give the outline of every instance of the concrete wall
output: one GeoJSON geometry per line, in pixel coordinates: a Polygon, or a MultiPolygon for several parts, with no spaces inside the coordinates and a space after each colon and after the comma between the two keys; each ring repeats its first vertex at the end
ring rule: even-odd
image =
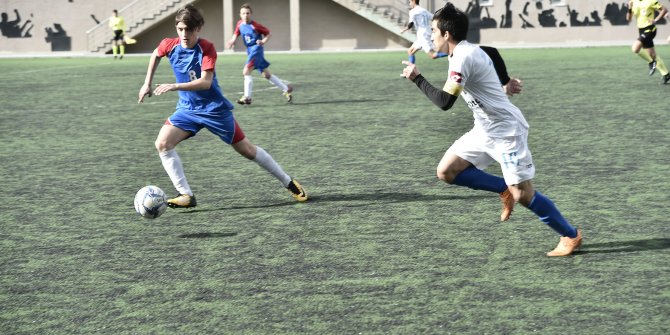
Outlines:
{"type": "MultiPolygon", "coordinates": [[[[551,6],[549,0],[479,0],[490,6],[477,6],[475,0],[453,0],[455,5],[469,14],[472,28],[468,39],[474,42],[500,46],[573,45],[630,44],[636,37],[638,33],[634,24],[621,21],[625,11],[621,8],[627,1],[587,0],[564,0],[562,6],[551,6]]],[[[101,21],[110,16],[112,9],[122,9],[131,0],[1,0],[0,5],[1,22],[0,53],[68,51],[86,52],[86,31],[96,24],[95,19],[101,21]],[[19,12],[20,20],[13,23],[17,18],[15,10],[19,12]]],[[[330,0],[300,0],[300,50],[337,50],[408,47],[408,43],[395,35],[369,22],[330,0]]],[[[238,7],[245,2],[250,2],[254,8],[253,18],[270,28],[273,34],[266,50],[290,50],[290,0],[233,0],[234,20],[238,19],[238,7]]],[[[223,51],[225,42],[231,36],[223,36],[223,0],[199,0],[195,5],[204,11],[206,23],[202,36],[214,42],[219,51],[223,51]]],[[[127,47],[127,52],[150,52],[163,37],[176,36],[173,19],[167,19],[149,31],[134,36],[139,43],[127,47]]],[[[656,43],[664,43],[670,32],[670,23],[660,22],[656,43]]],[[[423,0],[422,5],[434,9],[443,5],[443,0],[423,0]]],[[[235,50],[243,51],[242,44],[238,41],[235,50]]],[[[666,7],[670,7],[670,0],[660,0],[666,7]]]]}

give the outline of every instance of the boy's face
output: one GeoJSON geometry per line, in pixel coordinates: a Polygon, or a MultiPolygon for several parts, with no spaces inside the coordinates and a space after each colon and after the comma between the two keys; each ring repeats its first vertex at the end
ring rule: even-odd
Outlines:
{"type": "Polygon", "coordinates": [[[449,53],[449,47],[447,41],[447,37],[443,36],[438,26],[438,20],[432,20],[431,25],[431,40],[437,50],[442,52],[449,53]]]}
{"type": "Polygon", "coordinates": [[[245,23],[249,23],[251,20],[251,10],[248,8],[241,8],[240,11],[240,17],[245,23]]]}
{"type": "Polygon", "coordinates": [[[193,29],[189,29],[185,23],[181,22],[176,24],[176,28],[180,41],[182,47],[190,49],[194,48],[198,40],[198,35],[200,31],[201,27],[198,27],[193,29]]]}

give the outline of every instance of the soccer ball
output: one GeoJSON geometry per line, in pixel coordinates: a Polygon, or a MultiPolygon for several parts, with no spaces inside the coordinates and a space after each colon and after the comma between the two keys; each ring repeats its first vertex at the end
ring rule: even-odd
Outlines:
{"type": "Polygon", "coordinates": [[[150,185],[151,186],[146,186],[140,189],[135,196],[134,201],[134,206],[137,213],[141,216],[148,219],[154,219],[162,215],[167,208],[167,202],[166,195],[163,190],[156,186],[150,185]]]}

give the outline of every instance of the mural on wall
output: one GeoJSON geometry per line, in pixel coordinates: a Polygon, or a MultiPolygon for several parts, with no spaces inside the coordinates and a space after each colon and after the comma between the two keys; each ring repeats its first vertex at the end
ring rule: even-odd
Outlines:
{"type": "MultiPolygon", "coordinates": [[[[603,20],[608,21],[613,26],[628,25],[629,23],[626,19],[626,14],[629,8],[627,1],[608,3],[603,10],[603,19],[598,9],[595,9],[585,16],[569,6],[549,6],[545,7],[545,3],[549,5],[550,1],[536,0],[526,0],[514,2],[518,4],[523,3],[521,11],[515,14],[512,9],[512,0],[506,0],[504,14],[501,15],[499,23],[492,17],[487,6],[481,6],[479,0],[473,0],[468,3],[465,11],[470,21],[468,40],[474,43],[479,43],[481,39],[480,29],[487,29],[520,27],[524,29],[529,29],[551,27],[586,27],[591,26],[596,27],[603,26],[603,20]],[[515,16],[520,21],[514,22],[515,16]]],[[[665,17],[656,24],[662,25],[667,23],[665,17]]]]}
{"type": "Polygon", "coordinates": [[[71,38],[59,23],[54,23],[54,28],[49,27],[45,28],[46,34],[45,40],[47,43],[51,43],[51,51],[71,51],[71,38]]]}
{"type": "Polygon", "coordinates": [[[14,9],[14,11],[16,18],[15,20],[9,21],[9,16],[6,12],[0,13],[0,33],[4,36],[8,38],[28,38],[32,37],[30,32],[33,27],[30,19],[21,24],[21,17],[19,13],[18,9],[14,9]]]}

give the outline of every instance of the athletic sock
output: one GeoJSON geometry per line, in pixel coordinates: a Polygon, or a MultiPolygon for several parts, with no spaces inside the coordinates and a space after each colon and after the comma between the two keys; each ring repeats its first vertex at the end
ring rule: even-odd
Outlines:
{"type": "Polygon", "coordinates": [[[470,166],[458,174],[454,179],[452,183],[456,185],[463,186],[478,190],[482,190],[500,193],[504,192],[507,188],[507,186],[503,178],[489,174],[473,166],[470,166]]]}
{"type": "Polygon", "coordinates": [[[120,51],[120,55],[123,56],[124,56],[125,52],[125,45],[120,45],[119,47],[120,51]]]}
{"type": "Polygon", "coordinates": [[[271,174],[276,178],[282,183],[284,187],[288,186],[292,178],[287,174],[284,171],[281,167],[262,147],[256,146],[256,155],[253,160],[255,162],[260,166],[271,174]]]}
{"type": "Polygon", "coordinates": [[[669,72],[663,60],[660,55],[657,54],[656,59],[657,64],[657,68],[663,76],[664,75],[665,75],[669,73],[669,72]]]}
{"type": "Polygon", "coordinates": [[[182,163],[179,156],[174,149],[158,153],[164,168],[171,180],[174,186],[180,194],[187,194],[192,196],[193,194],[185,176],[182,163]]]}
{"type": "Polygon", "coordinates": [[[118,52],[118,46],[114,45],[113,47],[112,45],[112,52],[114,56],[116,56],[118,52]]]}
{"type": "Polygon", "coordinates": [[[288,89],[287,85],[283,83],[281,79],[274,75],[271,75],[268,79],[271,83],[278,87],[284,92],[286,92],[288,89]]]}
{"type": "Polygon", "coordinates": [[[408,58],[409,62],[413,64],[415,64],[416,57],[414,56],[416,55],[411,54],[413,55],[409,55],[408,58]]]}
{"type": "Polygon", "coordinates": [[[651,63],[653,60],[649,54],[645,49],[642,49],[638,52],[638,56],[644,59],[647,63],[651,63]]]}
{"type": "Polygon", "coordinates": [[[245,75],[244,78],[244,96],[248,98],[251,98],[253,85],[253,77],[250,75],[245,75]]]}
{"type": "Polygon", "coordinates": [[[536,191],[528,207],[527,208],[537,215],[542,222],[546,224],[562,236],[573,238],[577,236],[577,230],[571,225],[567,221],[561,214],[553,202],[548,198],[539,192],[536,191]]]}

